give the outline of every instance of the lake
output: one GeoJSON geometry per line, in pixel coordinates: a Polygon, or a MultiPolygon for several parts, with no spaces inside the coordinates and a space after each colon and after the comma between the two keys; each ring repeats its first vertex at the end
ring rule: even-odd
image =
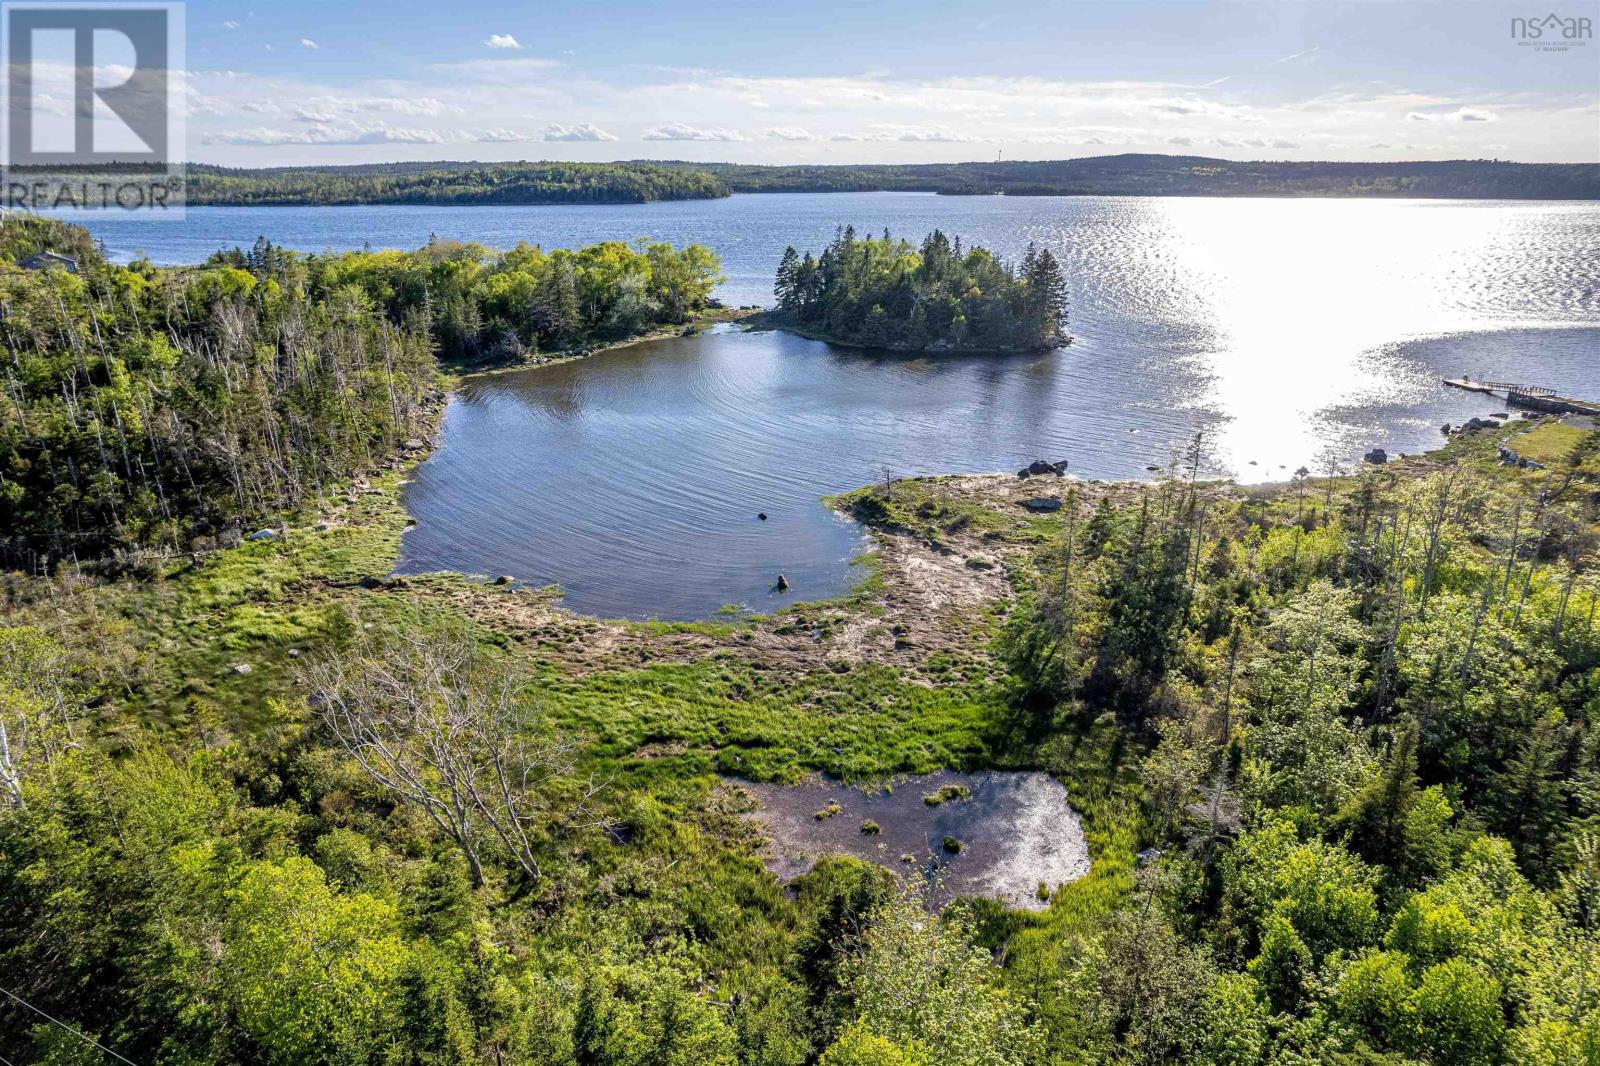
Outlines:
{"type": "Polygon", "coordinates": [[[728,602],[759,610],[846,590],[861,533],[825,510],[817,497],[893,475],[1015,469],[1035,458],[1066,459],[1081,477],[1146,477],[1203,427],[1212,442],[1214,472],[1257,482],[1334,458],[1348,467],[1372,446],[1410,454],[1439,444],[1439,425],[1497,411],[1500,402],[1440,387],[1447,374],[1532,382],[1580,396],[1600,396],[1600,205],[1589,203],[1245,199],[960,197],[883,193],[750,195],[715,201],[603,207],[190,208],[186,223],[90,223],[111,254],[183,263],[260,235],[301,250],[420,246],[432,234],[504,247],[522,240],[554,247],[641,236],[710,245],[724,260],[726,302],[768,304],[771,274],[786,244],[819,250],[840,223],[917,238],[934,227],[1014,257],[1031,241],[1055,250],[1070,274],[1073,347],[1036,356],[920,358],[845,350],[776,333],[714,332],[607,352],[581,362],[467,379],[447,410],[442,447],[418,471],[405,500],[419,524],[406,535],[401,570],[451,569],[562,584],[569,607],[602,615],[703,619],[728,602]],[[770,587],[781,571],[794,586],[786,598],[770,587]]]}

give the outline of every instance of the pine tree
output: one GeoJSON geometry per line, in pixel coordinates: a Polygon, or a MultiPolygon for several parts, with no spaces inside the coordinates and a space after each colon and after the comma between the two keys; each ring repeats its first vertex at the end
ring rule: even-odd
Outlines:
{"type": "Polygon", "coordinates": [[[1349,847],[1366,860],[1398,869],[1404,866],[1408,848],[1407,821],[1418,795],[1417,756],[1420,732],[1414,720],[1397,736],[1384,769],[1361,793],[1354,797],[1338,818],[1338,828],[1349,833],[1349,847]]]}
{"type": "Polygon", "coordinates": [[[1527,736],[1519,753],[1493,781],[1487,805],[1495,816],[1493,828],[1511,841],[1522,864],[1532,879],[1541,880],[1551,869],[1554,838],[1564,807],[1564,788],[1559,774],[1560,740],[1557,724],[1547,718],[1541,718],[1527,736]]]}
{"type": "Polygon", "coordinates": [[[1034,340],[1046,342],[1059,338],[1063,333],[1067,308],[1067,289],[1064,275],[1056,259],[1048,249],[1042,249],[1025,272],[1031,315],[1027,325],[1034,340]]]}
{"type": "Polygon", "coordinates": [[[581,328],[582,322],[575,275],[570,261],[563,257],[552,264],[552,271],[546,283],[540,287],[538,313],[542,333],[556,341],[570,340],[581,328]]]}
{"type": "Polygon", "coordinates": [[[774,286],[774,295],[779,309],[788,312],[794,312],[798,305],[797,278],[800,262],[799,257],[793,246],[789,246],[785,250],[778,269],[774,286]]]}

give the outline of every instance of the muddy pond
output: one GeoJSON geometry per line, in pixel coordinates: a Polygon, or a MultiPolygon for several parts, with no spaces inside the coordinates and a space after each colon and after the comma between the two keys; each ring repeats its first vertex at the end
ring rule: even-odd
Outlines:
{"type": "Polygon", "coordinates": [[[747,816],[762,826],[767,842],[762,851],[766,867],[783,883],[808,871],[822,858],[846,854],[927,879],[930,904],[940,906],[959,896],[992,898],[1014,908],[1044,909],[1048,893],[1087,874],[1090,865],[1084,832],[1063,786],[1047,773],[989,771],[973,773],[942,772],[899,780],[889,789],[870,789],[822,779],[787,785],[734,782],[754,796],[759,806],[747,816]]]}

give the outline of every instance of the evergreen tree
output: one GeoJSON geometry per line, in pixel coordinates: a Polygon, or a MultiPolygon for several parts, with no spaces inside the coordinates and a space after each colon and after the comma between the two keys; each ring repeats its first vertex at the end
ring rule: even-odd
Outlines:
{"type": "Polygon", "coordinates": [[[1025,272],[1031,314],[1026,327],[1032,335],[1043,337],[1058,337],[1066,324],[1067,290],[1065,277],[1057,261],[1049,249],[1043,249],[1025,272]]]}
{"type": "Polygon", "coordinates": [[[800,265],[799,256],[793,246],[789,246],[785,250],[778,269],[774,286],[774,294],[778,307],[785,312],[794,312],[798,306],[797,277],[800,265]]]}

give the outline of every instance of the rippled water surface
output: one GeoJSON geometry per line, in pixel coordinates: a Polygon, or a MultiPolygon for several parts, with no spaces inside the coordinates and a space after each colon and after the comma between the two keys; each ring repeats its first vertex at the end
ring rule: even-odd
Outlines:
{"type": "Polygon", "coordinates": [[[743,195],[720,201],[617,207],[248,209],[191,209],[186,224],[95,224],[112,254],[191,262],[222,244],[247,244],[259,233],[298,249],[421,245],[431,233],[504,247],[522,239],[550,247],[640,236],[707,243],[724,259],[729,303],[767,303],[771,274],[786,244],[819,249],[839,224],[918,237],[935,226],[1013,257],[1031,240],[1055,250],[1071,271],[1073,347],[1050,355],[923,359],[843,350],[778,334],[725,331],[615,351],[578,363],[469,380],[449,407],[443,448],[421,468],[406,500],[420,524],[407,535],[402,569],[448,568],[562,583],[574,608],[615,615],[703,618],[730,601],[765,610],[783,601],[769,586],[782,571],[806,599],[846,589],[859,533],[823,510],[816,498],[894,473],[1011,470],[1035,458],[1066,459],[1085,477],[1136,477],[1165,462],[1196,428],[1209,428],[1218,472],[1264,481],[1333,456],[1348,465],[1374,445],[1405,453],[1437,445],[1439,424],[1496,411],[1500,402],[1442,389],[1440,376],[1463,374],[1536,383],[1600,399],[1600,204],[1217,199],[950,197],[913,194],[743,195]]]}

